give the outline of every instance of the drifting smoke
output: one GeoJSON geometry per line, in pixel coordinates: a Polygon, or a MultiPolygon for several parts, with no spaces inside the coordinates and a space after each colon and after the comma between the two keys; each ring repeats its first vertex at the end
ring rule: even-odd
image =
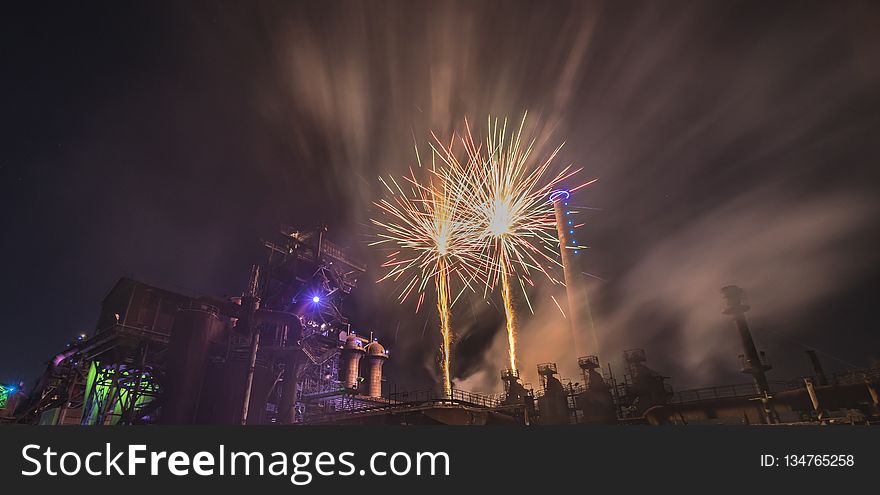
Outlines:
{"type": "MultiPolygon", "coordinates": [[[[854,286],[871,261],[875,237],[864,233],[876,219],[877,200],[866,194],[865,185],[875,178],[879,78],[875,5],[784,5],[780,3],[664,4],[468,2],[375,2],[296,6],[264,4],[258,14],[220,10],[204,16],[203,36],[229,49],[226,56],[255,59],[247,76],[268,135],[256,137],[256,153],[268,161],[294,158],[284,189],[308,198],[333,197],[349,221],[334,228],[361,232],[348,243],[363,245],[370,203],[380,195],[379,175],[400,175],[414,163],[413,145],[427,143],[431,130],[448,137],[466,117],[478,121],[490,114],[518,117],[528,110],[540,148],[566,141],[559,164],[574,163],[599,182],[572,200],[601,210],[581,213],[587,223],[578,238],[592,247],[584,258],[590,284],[604,361],[619,361],[623,348],[646,347],[651,366],[675,377],[676,385],[705,383],[736,369],[737,345],[728,320],[721,315],[720,286],[741,284],[755,307],[749,315],[760,323],[778,322],[790,336],[812,322],[798,319],[808,308],[854,286]]],[[[499,388],[498,370],[506,367],[506,342],[497,302],[462,301],[452,309],[459,348],[452,360],[459,388],[489,391],[499,388]]],[[[373,290],[365,280],[357,297],[363,316],[386,341],[394,333],[389,375],[417,364],[436,374],[436,324],[397,306],[389,290],[373,290]]],[[[549,296],[565,301],[557,287],[535,287],[535,316],[521,308],[521,367],[526,380],[536,384],[535,363],[556,360],[563,376],[579,377],[570,349],[567,325],[549,296]]],[[[374,268],[383,253],[363,251],[374,268]]]]}
{"type": "MultiPolygon", "coordinates": [[[[817,198],[780,197],[776,191],[769,189],[753,191],[696,217],[679,231],[673,232],[649,248],[615,283],[591,282],[591,293],[616,292],[597,299],[613,301],[603,306],[597,321],[603,360],[616,363],[615,372],[619,374],[623,351],[638,346],[649,350],[650,365],[674,377],[677,386],[701,386],[724,380],[736,380],[737,356],[741,351],[738,337],[729,318],[722,315],[721,286],[735,283],[746,289],[753,308],[749,314],[760,342],[786,353],[802,352],[797,336],[805,323],[797,318],[808,309],[849,286],[875,261],[875,253],[849,243],[878,220],[877,204],[870,199],[842,195],[817,198]],[[767,334],[777,327],[781,335],[767,334]],[[772,339],[794,336],[781,342],[772,339]]],[[[550,293],[560,297],[559,292],[545,287],[538,291],[534,299],[542,302],[519,333],[520,361],[527,364],[521,373],[527,383],[538,384],[535,363],[557,362],[561,376],[580,379],[567,322],[553,303],[547,301],[550,293]]],[[[493,339],[484,358],[484,366],[457,385],[468,390],[500,391],[497,371],[506,365],[506,340],[502,331],[493,339]]]]}

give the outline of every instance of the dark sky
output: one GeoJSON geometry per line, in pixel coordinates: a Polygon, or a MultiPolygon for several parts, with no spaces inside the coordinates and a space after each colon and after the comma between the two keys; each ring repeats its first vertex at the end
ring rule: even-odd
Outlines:
{"type": "MultiPolygon", "coordinates": [[[[34,378],[47,358],[77,334],[93,328],[102,296],[125,273],[167,288],[207,294],[239,294],[251,264],[261,255],[258,239],[271,237],[281,224],[308,226],[327,221],[334,239],[355,249],[377,279],[377,254],[365,246],[371,202],[381,194],[378,174],[400,174],[413,163],[413,141],[424,145],[431,129],[447,137],[466,118],[482,123],[488,114],[518,118],[526,111],[540,150],[565,141],[559,163],[574,163],[599,181],[576,198],[590,208],[582,236],[592,248],[584,259],[606,360],[616,361],[622,348],[645,347],[651,364],[682,386],[746,380],[736,374],[737,341],[730,323],[721,314],[720,286],[737,283],[749,292],[756,341],[773,359],[780,379],[807,372],[803,349],[817,348],[831,369],[868,365],[880,352],[875,305],[880,290],[878,173],[880,117],[880,8],[870,2],[484,2],[113,2],[90,5],[28,2],[27,11],[4,10],[0,35],[2,45],[0,181],[3,205],[0,382],[34,378]]],[[[395,350],[388,372],[407,386],[430,382],[436,345],[432,321],[396,304],[390,290],[365,281],[352,304],[354,324],[377,332],[395,350]]],[[[487,391],[496,386],[503,348],[497,310],[474,301],[455,315],[459,345],[455,370],[462,387],[487,391]]],[[[562,356],[556,330],[564,326],[539,287],[535,315],[522,328],[525,368],[562,356]]]]}

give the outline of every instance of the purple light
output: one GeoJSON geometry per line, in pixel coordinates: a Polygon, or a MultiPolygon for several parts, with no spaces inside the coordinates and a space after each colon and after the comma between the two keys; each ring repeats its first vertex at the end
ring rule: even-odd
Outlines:
{"type": "Polygon", "coordinates": [[[570,192],[566,190],[553,190],[549,195],[549,199],[551,202],[555,202],[561,199],[564,200],[568,200],[570,197],[570,192]]]}
{"type": "Polygon", "coordinates": [[[320,298],[319,296],[313,296],[312,298],[312,302],[315,303],[319,303],[321,299],[320,298]]]}

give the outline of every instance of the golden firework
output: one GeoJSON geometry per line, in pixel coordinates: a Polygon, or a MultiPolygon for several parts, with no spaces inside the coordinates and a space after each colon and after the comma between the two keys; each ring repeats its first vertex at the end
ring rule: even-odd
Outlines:
{"type": "Polygon", "coordinates": [[[439,146],[435,149],[446,165],[441,170],[445,182],[457,190],[456,195],[462,200],[455,206],[462,211],[458,214],[468,225],[466,231],[474,234],[479,255],[472,258],[479,262],[486,293],[500,283],[505,315],[510,369],[517,369],[516,346],[517,319],[511,286],[513,280],[518,281],[527,305],[532,309],[525,284],[534,285],[530,275],[540,273],[555,283],[562,283],[553,275],[552,266],[559,265],[557,228],[554,207],[548,197],[554,189],[581,170],[567,166],[555,174],[551,172],[552,163],[562,146],[557,147],[542,160],[533,160],[534,139],[526,142],[522,139],[526,119],[525,115],[519,126],[508,134],[508,121],[489,118],[485,142],[478,145],[467,122],[461,139],[467,154],[467,161],[458,161],[450,147],[439,146]]]}
{"type": "Polygon", "coordinates": [[[450,319],[450,308],[464,289],[471,286],[479,271],[479,252],[475,249],[477,234],[471,222],[462,221],[461,215],[464,190],[449,183],[447,174],[439,173],[433,152],[431,166],[423,168],[419,159],[421,177],[412,168],[402,187],[392,176],[387,180],[380,177],[389,194],[376,204],[383,218],[371,220],[380,230],[373,245],[392,245],[395,249],[381,266],[389,271],[378,281],[393,280],[402,284],[399,298],[402,303],[413,293],[419,294],[416,312],[421,307],[428,284],[433,280],[437,296],[437,305],[442,339],[441,352],[441,365],[444,393],[451,397],[451,373],[450,369],[452,334],[450,319]],[[450,281],[454,278],[460,279],[462,288],[455,298],[451,297],[450,281]]]}

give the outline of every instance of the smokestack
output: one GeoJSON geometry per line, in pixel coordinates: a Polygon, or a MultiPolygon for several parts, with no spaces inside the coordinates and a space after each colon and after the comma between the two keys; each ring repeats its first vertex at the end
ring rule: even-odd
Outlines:
{"type": "Polygon", "coordinates": [[[757,391],[761,396],[767,422],[773,424],[775,415],[769,406],[770,390],[765,373],[773,367],[766,364],[757,350],[744,314],[751,308],[744,302],[744,290],[737,286],[727,286],[720,289],[726,302],[726,307],[722,313],[732,317],[736,324],[739,333],[744,354],[743,355],[744,360],[742,372],[752,375],[757,391]]]}
{"type": "Polygon", "coordinates": [[[582,421],[586,423],[604,423],[611,424],[617,421],[617,412],[610,387],[598,371],[600,364],[597,356],[584,356],[578,358],[578,365],[582,371],[584,379],[584,391],[576,396],[576,405],[582,412],[582,421]]]}
{"type": "Polygon", "coordinates": [[[589,388],[595,385],[599,385],[596,383],[597,376],[604,386],[604,380],[596,370],[600,367],[598,356],[594,356],[589,356],[578,357],[578,366],[582,371],[584,382],[584,387],[589,388]]]}
{"type": "Polygon", "coordinates": [[[541,378],[544,391],[544,394],[538,398],[539,419],[541,424],[566,424],[570,423],[570,414],[568,402],[568,397],[565,388],[562,384],[555,376],[557,373],[557,367],[555,363],[541,363],[537,365],[537,372],[541,378]]]}
{"type": "Polygon", "coordinates": [[[350,389],[356,389],[358,385],[359,371],[359,363],[365,352],[361,338],[352,333],[346,340],[343,346],[342,353],[342,359],[341,380],[345,388],[350,389]]]}
{"type": "Polygon", "coordinates": [[[574,236],[574,224],[569,207],[570,192],[565,190],[555,190],[549,196],[549,200],[553,202],[557,226],[567,299],[569,311],[567,317],[570,327],[574,357],[588,353],[599,356],[599,345],[592,318],[587,292],[576,257],[580,254],[580,248],[574,236]]]}
{"type": "Polygon", "coordinates": [[[525,389],[519,382],[519,378],[518,371],[514,369],[506,369],[501,371],[501,378],[504,383],[505,393],[505,403],[515,403],[521,401],[526,393],[525,389]]]}
{"type": "Polygon", "coordinates": [[[523,406],[519,412],[514,411],[524,425],[530,425],[536,413],[533,394],[519,383],[519,378],[518,371],[514,369],[506,369],[501,371],[501,378],[505,385],[505,399],[502,404],[508,405],[523,406]]]}
{"type": "Polygon", "coordinates": [[[365,347],[367,361],[367,394],[371,397],[382,397],[382,367],[384,362],[388,357],[387,351],[384,348],[376,339],[365,347]]]}

